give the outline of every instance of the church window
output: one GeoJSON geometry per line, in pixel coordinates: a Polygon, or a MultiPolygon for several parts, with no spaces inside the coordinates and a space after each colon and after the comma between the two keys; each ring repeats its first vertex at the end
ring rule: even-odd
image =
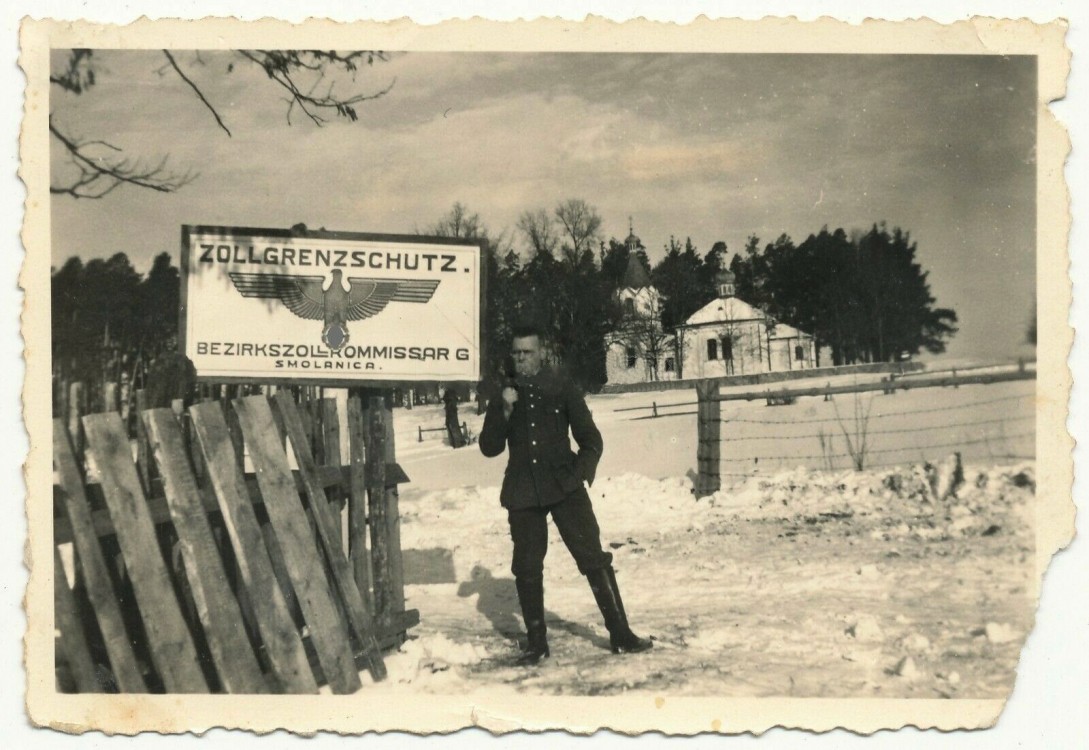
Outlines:
{"type": "Polygon", "coordinates": [[[637,360],[637,356],[636,349],[632,346],[626,346],[626,360],[627,368],[631,368],[635,367],[637,360]]]}
{"type": "Polygon", "coordinates": [[[634,299],[630,297],[624,300],[624,310],[627,315],[634,315],[635,313],[634,299]]]}
{"type": "Polygon", "coordinates": [[[727,361],[733,361],[733,342],[731,337],[728,336],[723,338],[722,343],[723,359],[727,361]]]}
{"type": "Polygon", "coordinates": [[[708,361],[713,361],[718,359],[718,340],[713,338],[707,340],[707,357],[708,361]]]}
{"type": "Polygon", "coordinates": [[[666,357],[664,361],[664,368],[665,372],[675,372],[675,359],[672,357],[666,357]]]}
{"type": "Polygon", "coordinates": [[[795,345],[795,361],[804,361],[804,348],[800,345],[795,345]]]}

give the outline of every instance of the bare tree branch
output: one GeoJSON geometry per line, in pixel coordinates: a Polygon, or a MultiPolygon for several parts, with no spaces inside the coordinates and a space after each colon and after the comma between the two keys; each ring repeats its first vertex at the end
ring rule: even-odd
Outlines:
{"type": "MultiPolygon", "coordinates": [[[[268,77],[287,92],[287,118],[290,125],[292,111],[297,105],[315,125],[325,124],[325,111],[333,110],[337,116],[357,121],[357,104],[379,98],[391,90],[395,80],[377,92],[344,96],[335,94],[337,72],[350,75],[353,80],[360,67],[388,60],[388,54],[380,51],[359,51],[344,53],[317,50],[289,51],[240,50],[235,53],[263,69],[268,77]]],[[[173,192],[196,179],[197,174],[191,171],[180,173],[167,169],[168,156],[151,165],[135,158],[126,158],[120,148],[101,140],[78,139],[54,124],[50,117],[49,132],[68,154],[74,173],[70,179],[50,186],[51,193],[68,195],[77,198],[101,198],[123,185],[131,185],[163,192],[173,192]]],[[[71,94],[79,95],[87,92],[95,83],[94,50],[75,49],[70,51],[66,64],[50,75],[50,83],[71,94]]],[[[171,52],[162,49],[166,62],[157,72],[163,76],[170,68],[191,88],[222,130],[232,137],[231,132],[215,107],[196,83],[186,75],[171,52]]],[[[197,53],[197,64],[207,64],[197,53]]],[[[233,62],[226,67],[228,75],[234,68],[233,62]]]]}
{"type": "Polygon", "coordinates": [[[338,115],[355,122],[358,118],[355,106],[361,103],[379,98],[392,90],[395,79],[385,88],[370,94],[359,94],[343,98],[332,95],[332,85],[325,96],[313,94],[327,74],[329,64],[354,74],[358,67],[357,61],[362,60],[369,66],[375,61],[388,59],[384,52],[359,51],[343,55],[333,52],[311,51],[296,51],[239,50],[239,54],[265,71],[267,76],[290,94],[288,116],[293,106],[298,106],[314,124],[321,126],[327,121],[318,111],[332,109],[338,115]],[[309,71],[318,75],[305,92],[302,88],[305,84],[297,80],[295,74],[300,70],[309,71]]]}
{"type": "Polygon", "coordinates": [[[535,254],[544,254],[552,256],[560,240],[554,230],[553,220],[544,208],[535,211],[527,210],[522,213],[517,222],[517,227],[525,236],[535,254]]]}
{"type": "Polygon", "coordinates": [[[570,244],[564,247],[565,257],[572,266],[576,264],[583,251],[592,245],[594,240],[599,237],[602,220],[598,214],[596,208],[581,199],[569,199],[556,207],[554,211],[555,217],[563,227],[570,244]]]}
{"type": "Polygon", "coordinates": [[[58,74],[51,74],[49,78],[51,84],[57,85],[66,91],[76,94],[80,94],[95,84],[95,78],[94,69],[90,61],[94,51],[88,49],[73,49],[70,53],[66,68],[58,74]]]}
{"type": "Polygon", "coordinates": [[[167,50],[163,48],[162,52],[178,75],[184,82],[190,86],[200,100],[212,114],[219,126],[226,132],[229,137],[232,137],[231,132],[224,123],[214,106],[209,102],[200,89],[190,78],[188,78],[178,65],[172,54],[167,50]]]}
{"type": "Polygon", "coordinates": [[[102,198],[120,186],[126,184],[151,189],[159,192],[170,193],[193,181],[197,175],[191,171],[180,174],[167,170],[168,157],[164,157],[155,164],[150,166],[129,158],[119,158],[109,159],[89,153],[87,149],[94,146],[102,146],[121,153],[119,148],[101,140],[83,141],[70,136],[57,127],[50,117],[49,126],[50,132],[69,154],[71,162],[78,170],[78,176],[64,184],[50,186],[50,193],[68,195],[75,198],[102,198]]]}

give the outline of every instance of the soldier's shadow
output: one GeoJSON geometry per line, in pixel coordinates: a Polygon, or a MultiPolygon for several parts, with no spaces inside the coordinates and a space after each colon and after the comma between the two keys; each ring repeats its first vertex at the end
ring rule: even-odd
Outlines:
{"type": "MultiPolygon", "coordinates": [[[[524,640],[524,631],[514,578],[495,578],[488,569],[478,565],[472,569],[470,580],[460,583],[457,593],[459,597],[478,596],[477,608],[491,623],[495,631],[512,640],[524,640]]],[[[609,649],[609,641],[586,626],[564,620],[546,608],[546,621],[549,629],[553,631],[559,630],[589,641],[597,648],[609,649]]],[[[591,595],[587,588],[587,596],[591,595]]]]}

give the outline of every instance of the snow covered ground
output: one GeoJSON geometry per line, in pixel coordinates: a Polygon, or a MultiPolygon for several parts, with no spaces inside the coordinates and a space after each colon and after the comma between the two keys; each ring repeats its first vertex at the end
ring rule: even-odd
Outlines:
{"type": "MultiPolygon", "coordinates": [[[[634,630],[656,640],[651,653],[613,657],[591,593],[553,529],[545,581],[552,657],[533,670],[508,666],[523,631],[509,564],[510,543],[498,493],[506,458],[486,460],[474,446],[453,451],[435,432],[418,443],[416,425],[442,426],[441,406],[395,411],[398,459],[412,481],[401,490],[402,544],[405,549],[446,549],[453,558],[453,582],[407,586],[408,607],[420,610],[421,620],[400,652],[387,657],[391,680],[373,689],[468,693],[502,687],[530,694],[612,695],[633,691],[719,696],[920,697],[1000,698],[1011,689],[1020,649],[1032,622],[1035,599],[1033,381],[861,397],[871,437],[865,471],[854,471],[849,457],[829,460],[829,454],[847,453],[841,444],[822,452],[818,427],[843,443],[843,424],[852,429],[853,396],[769,408],[762,401],[723,404],[724,470],[724,489],[697,501],[691,490],[696,458],[695,416],[632,419],[647,412],[615,411],[625,407],[694,400],[686,391],[590,397],[588,401],[605,439],[605,455],[591,493],[634,630]],[[964,455],[963,481],[955,494],[942,498],[949,476],[937,478],[922,463],[939,462],[955,449],[964,455]]],[[[478,434],[482,419],[465,404],[460,417],[478,434]]]]}

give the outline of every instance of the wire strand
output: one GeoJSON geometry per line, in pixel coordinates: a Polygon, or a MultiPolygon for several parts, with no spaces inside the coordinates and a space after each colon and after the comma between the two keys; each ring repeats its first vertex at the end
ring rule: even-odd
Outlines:
{"type": "MultiPolygon", "coordinates": [[[[949,424],[925,426],[925,427],[882,430],[866,430],[865,435],[897,434],[935,431],[1026,420],[1035,419],[1035,415],[1023,415],[1023,416],[949,424]]],[[[735,442],[769,440],[805,440],[836,437],[841,434],[837,432],[829,433],[811,433],[803,435],[769,435],[720,438],[720,442],[735,442]]]]}
{"type": "MultiPolygon", "coordinates": [[[[923,446],[906,446],[894,448],[877,450],[866,450],[863,456],[881,455],[914,451],[925,451],[989,443],[993,441],[1007,441],[1035,437],[1035,432],[1026,432],[1007,435],[996,435],[981,439],[966,440],[944,443],[930,444],[923,446]]],[[[753,456],[740,458],[720,457],[720,462],[738,463],[763,461],[770,462],[783,462],[809,460],[821,460],[837,458],[852,458],[852,453],[827,453],[826,454],[795,456],[753,456]]]]}

